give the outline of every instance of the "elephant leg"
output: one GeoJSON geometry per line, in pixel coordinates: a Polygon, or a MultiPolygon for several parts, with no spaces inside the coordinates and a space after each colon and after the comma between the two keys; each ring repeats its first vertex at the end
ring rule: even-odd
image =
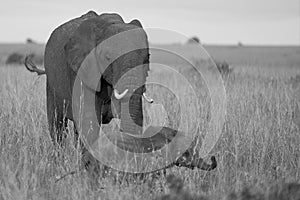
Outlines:
{"type": "Polygon", "coordinates": [[[114,118],[112,110],[112,104],[111,97],[113,89],[111,85],[106,82],[102,77],[101,80],[101,92],[97,92],[96,94],[96,98],[95,107],[98,121],[100,122],[101,120],[101,124],[108,124],[114,118]]]}
{"type": "MultiPolygon", "coordinates": [[[[103,164],[97,159],[93,156],[85,145],[82,140],[79,139],[82,157],[81,155],[81,163],[83,168],[87,171],[88,175],[93,181],[93,182],[96,186],[99,182],[99,179],[106,177],[107,173],[108,175],[110,171],[110,168],[107,166],[103,164]]],[[[92,125],[93,129],[97,131],[95,132],[99,132],[100,127],[98,124],[98,122],[94,122],[93,120],[92,125]]],[[[93,137],[94,139],[97,137],[93,137]]]]}
{"type": "Polygon", "coordinates": [[[79,135],[77,127],[75,123],[74,124],[74,131],[73,129],[74,134],[74,138],[73,143],[75,147],[76,148],[80,147],[80,149],[83,145],[79,138],[79,135]]]}
{"type": "MultiPolygon", "coordinates": [[[[83,141],[80,138],[78,130],[76,124],[74,124],[74,132],[75,136],[74,141],[75,146],[80,148],[82,156],[81,155],[81,159],[82,167],[92,174],[99,174],[100,170],[100,162],[95,158],[92,155],[85,146],[83,141]]],[[[97,127],[93,126],[93,130],[95,127],[97,130],[97,127]]]]}
{"type": "Polygon", "coordinates": [[[79,140],[80,146],[82,150],[82,156],[81,161],[83,166],[91,177],[95,178],[104,177],[107,168],[90,153],[88,145],[92,146],[93,142],[97,141],[99,135],[101,123],[101,117],[103,102],[103,98],[99,94],[95,94],[88,90],[84,90],[84,98],[85,104],[83,112],[82,120],[81,124],[82,124],[81,130],[79,132],[79,140]],[[95,104],[89,104],[92,102],[91,99],[95,99],[95,104]],[[82,141],[86,140],[87,144],[82,141]]]}
{"type": "Polygon", "coordinates": [[[101,116],[102,120],[102,124],[106,124],[110,123],[110,121],[114,118],[111,108],[111,101],[107,102],[109,103],[104,103],[102,107],[102,118],[101,116]]]}
{"type": "Polygon", "coordinates": [[[47,89],[46,87],[47,93],[47,114],[49,130],[51,138],[53,142],[58,144],[63,147],[63,142],[66,135],[63,131],[67,126],[67,122],[68,122],[66,118],[64,118],[63,111],[63,102],[60,102],[58,97],[55,94],[55,93],[51,87],[50,87],[48,81],[47,84],[47,89]]]}

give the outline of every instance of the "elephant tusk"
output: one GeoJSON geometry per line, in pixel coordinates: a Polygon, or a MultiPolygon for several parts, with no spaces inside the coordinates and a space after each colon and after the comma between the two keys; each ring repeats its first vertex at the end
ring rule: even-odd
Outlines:
{"type": "Polygon", "coordinates": [[[154,100],[148,97],[147,97],[145,93],[143,93],[143,96],[145,100],[149,103],[153,103],[154,101],[154,100]]]}
{"type": "Polygon", "coordinates": [[[120,100],[121,99],[127,94],[128,90],[127,88],[123,93],[119,94],[119,93],[115,88],[114,90],[114,95],[116,99],[120,100]]]}

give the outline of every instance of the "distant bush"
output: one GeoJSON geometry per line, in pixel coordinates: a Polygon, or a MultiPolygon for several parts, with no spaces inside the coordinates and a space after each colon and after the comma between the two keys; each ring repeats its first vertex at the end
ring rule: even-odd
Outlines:
{"type": "Polygon", "coordinates": [[[300,75],[299,74],[294,77],[291,77],[287,82],[287,83],[292,85],[292,89],[293,87],[294,89],[300,85],[299,82],[300,84],[300,75]]]}
{"type": "Polygon", "coordinates": [[[192,38],[188,39],[187,44],[199,44],[200,43],[200,39],[198,37],[194,36],[195,37],[190,37],[192,38]]]}
{"type": "Polygon", "coordinates": [[[37,44],[37,42],[30,38],[27,38],[26,41],[27,44],[37,44]]]}
{"type": "Polygon", "coordinates": [[[233,67],[232,69],[229,64],[225,61],[221,62],[215,61],[217,67],[222,76],[227,76],[233,71],[233,67]]]}
{"type": "Polygon", "coordinates": [[[238,43],[239,48],[240,47],[244,46],[242,42],[240,40],[238,43]]]}
{"type": "MultiPolygon", "coordinates": [[[[5,63],[9,65],[16,64],[20,64],[21,66],[24,62],[25,57],[27,56],[22,54],[15,52],[11,54],[10,54],[7,59],[5,63]]],[[[39,65],[43,65],[44,61],[43,55],[39,54],[36,54],[32,53],[28,55],[30,56],[32,61],[36,64],[39,65]]]]}
{"type": "Polygon", "coordinates": [[[6,64],[22,64],[24,60],[24,56],[22,54],[15,52],[11,54],[10,54],[7,59],[6,62],[6,64]]]}

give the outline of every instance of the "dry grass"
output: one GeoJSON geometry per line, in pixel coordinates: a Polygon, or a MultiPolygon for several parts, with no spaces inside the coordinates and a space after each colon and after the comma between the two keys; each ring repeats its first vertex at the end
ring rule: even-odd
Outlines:
{"type": "MultiPolygon", "coordinates": [[[[216,155],[218,162],[218,168],[211,172],[184,169],[175,167],[167,171],[183,179],[186,189],[195,193],[209,196],[214,199],[222,199],[231,191],[241,191],[245,186],[249,186],[258,192],[262,192],[276,183],[287,182],[300,182],[300,128],[293,123],[295,105],[300,102],[300,83],[291,85],[289,77],[300,73],[299,69],[291,67],[282,68],[257,65],[253,68],[242,66],[235,69],[235,74],[225,82],[228,101],[226,122],[223,129],[223,133],[212,153],[216,155]]],[[[161,177],[138,184],[131,181],[124,183],[115,183],[112,176],[100,180],[98,185],[94,184],[87,173],[83,171],[66,177],[56,183],[57,178],[69,172],[79,168],[80,152],[76,150],[70,141],[64,151],[54,147],[50,141],[47,126],[45,98],[45,77],[38,78],[21,67],[10,68],[5,66],[0,68],[0,195],[0,199],[144,199],[153,199],[165,192],[165,178],[161,177]]],[[[165,109],[171,111],[167,115],[157,107],[146,108],[148,113],[152,116],[152,123],[159,124],[165,121],[165,126],[178,127],[178,105],[171,95],[167,93],[156,92],[157,87],[149,87],[149,93],[153,93],[154,99],[159,99],[164,103],[165,109]],[[161,114],[155,116],[155,110],[160,110],[161,114]]],[[[200,101],[201,109],[201,127],[194,130],[202,134],[206,134],[207,112],[207,102],[205,98],[200,101]]],[[[183,114],[189,123],[197,117],[195,113],[189,110],[183,114]]],[[[174,85],[181,91],[185,92],[175,80],[174,85]]],[[[187,106],[192,103],[188,97],[184,101],[187,106]]],[[[196,80],[191,79],[202,90],[201,84],[196,80]]],[[[153,75],[164,76],[153,71],[153,75]]]]}
{"type": "MultiPolygon", "coordinates": [[[[274,185],[270,187],[266,190],[262,192],[257,190],[250,187],[244,187],[241,191],[235,192],[234,191],[225,196],[223,200],[300,200],[300,183],[280,183],[274,185]]],[[[213,198],[207,196],[196,194],[185,189],[183,181],[179,178],[172,174],[167,176],[166,180],[166,184],[168,187],[167,193],[163,195],[156,198],[156,200],[213,200],[213,198]]]]}

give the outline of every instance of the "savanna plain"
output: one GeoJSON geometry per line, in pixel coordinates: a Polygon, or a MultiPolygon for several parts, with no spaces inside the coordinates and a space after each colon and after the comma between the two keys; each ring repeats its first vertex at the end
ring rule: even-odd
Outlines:
{"type": "MultiPolygon", "coordinates": [[[[231,73],[223,77],[226,94],[226,114],[221,136],[209,154],[216,156],[218,164],[216,169],[208,172],[199,170],[174,167],[167,170],[167,174],[173,174],[184,181],[184,189],[194,194],[204,195],[212,199],[224,199],[230,192],[242,190],[246,187],[255,192],[264,192],[274,185],[286,182],[300,183],[300,47],[248,46],[204,46],[215,60],[228,62],[234,69],[231,73]]],[[[47,125],[46,106],[45,77],[30,73],[21,65],[8,65],[4,64],[8,55],[14,51],[28,53],[33,52],[43,54],[43,45],[9,45],[0,45],[1,64],[0,69],[0,199],[120,199],[124,200],[141,199],[148,200],[157,198],[167,192],[166,180],[163,175],[154,178],[150,176],[141,182],[135,180],[115,181],[115,174],[102,178],[96,186],[86,171],[80,170],[80,150],[73,145],[72,123],[69,123],[68,138],[65,149],[54,146],[50,139],[47,125]],[[62,178],[61,177],[75,170],[79,171],[62,178]]],[[[158,57],[158,59],[170,59],[165,61],[185,75],[190,83],[195,86],[196,100],[192,99],[176,76],[168,75],[162,70],[150,70],[149,78],[153,77],[167,81],[184,97],[182,103],[189,109],[181,109],[178,102],[173,94],[156,85],[147,86],[149,96],[156,100],[156,105],[144,105],[145,124],[162,125],[178,128],[182,116],[186,119],[188,130],[197,134],[199,149],[205,136],[208,132],[208,122],[211,117],[209,92],[203,79],[193,75],[194,72],[183,64],[165,56],[158,57]],[[192,108],[196,101],[199,105],[200,112],[195,112],[192,108]],[[195,120],[200,124],[196,127],[188,125],[195,120]]],[[[193,45],[174,45],[165,46],[170,49],[180,49],[188,57],[193,45]]],[[[194,63],[201,68],[201,59],[193,55],[194,63]]],[[[209,162],[209,156],[205,160],[209,162]]]]}

